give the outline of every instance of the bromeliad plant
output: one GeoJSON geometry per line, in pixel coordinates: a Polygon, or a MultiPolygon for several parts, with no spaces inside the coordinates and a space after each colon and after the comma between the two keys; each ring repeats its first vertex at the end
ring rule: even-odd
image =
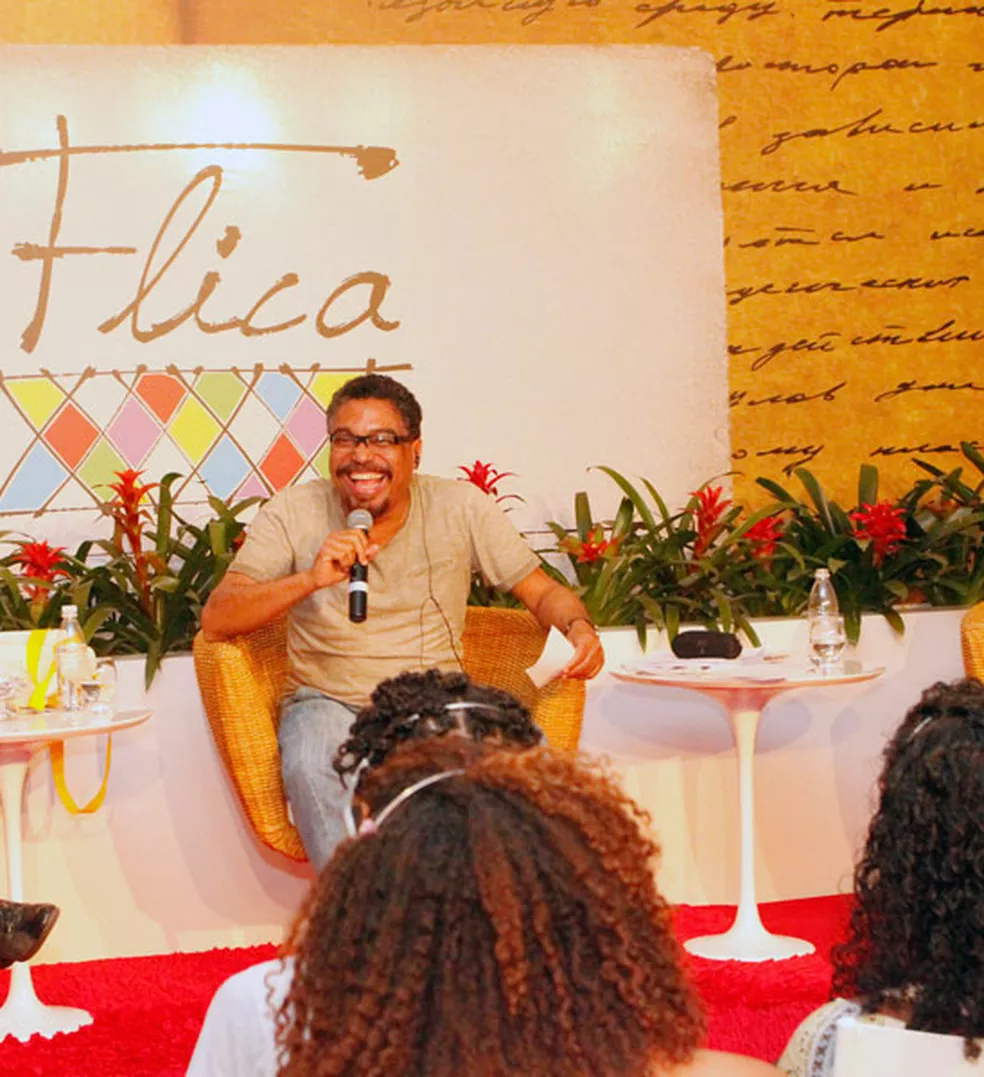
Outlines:
{"type": "MultiPolygon", "coordinates": [[[[645,636],[645,612],[637,597],[638,582],[625,553],[625,543],[632,535],[634,527],[633,505],[629,498],[623,498],[612,522],[594,521],[587,493],[580,492],[575,495],[575,531],[569,534],[559,523],[552,521],[547,524],[557,539],[556,550],[565,556],[577,591],[594,623],[599,626],[633,625],[645,636]]],[[[548,561],[545,566],[547,571],[567,582],[566,578],[548,561]]],[[[541,556],[555,552],[540,550],[541,556]]]]}
{"type": "MultiPolygon", "coordinates": [[[[753,559],[753,550],[746,533],[769,514],[762,509],[742,520],[743,509],[725,497],[723,487],[705,484],[692,493],[682,510],[673,514],[652,483],[643,478],[644,493],[617,471],[603,466],[599,469],[614,481],[634,510],[634,525],[622,542],[626,575],[625,584],[648,622],[665,631],[672,640],[684,623],[695,623],[730,631],[742,631],[752,640],[758,642],[740,592],[732,587],[736,574],[753,559]]],[[[645,630],[635,621],[641,641],[645,630]]]]}
{"type": "MultiPolygon", "coordinates": [[[[464,473],[463,477],[459,476],[459,481],[467,481],[500,504],[510,501],[522,502],[524,499],[516,493],[500,493],[499,486],[504,480],[515,477],[515,473],[497,469],[493,464],[476,460],[472,466],[459,465],[458,470],[464,473]]],[[[488,584],[478,573],[473,573],[468,603],[476,606],[505,608],[522,608],[522,603],[507,592],[500,591],[488,584]]],[[[508,512],[512,506],[505,506],[504,511],[508,512]]]]}
{"type": "Polygon", "coordinates": [[[499,484],[505,479],[515,477],[515,473],[499,471],[493,464],[476,460],[472,466],[459,465],[458,470],[463,472],[466,480],[500,503],[512,500],[523,502],[523,498],[519,495],[514,493],[499,493],[499,484]]]}
{"type": "Polygon", "coordinates": [[[92,605],[106,617],[90,641],[98,654],[146,653],[146,680],[149,685],[166,653],[189,650],[200,623],[203,606],[229,566],[245,526],[238,517],[260,499],[253,497],[228,506],[218,498],[208,498],[214,517],[202,526],[181,518],[174,508],[172,485],[180,477],[176,472],[165,475],[159,484],[140,484],[140,472],[124,471],[110,488],[115,496],[104,507],[115,523],[112,538],[96,541],[83,549],[85,561],[93,549],[103,556],[90,570],[92,583],[92,605]]]}
{"type": "Polygon", "coordinates": [[[30,631],[34,629],[56,627],[61,623],[61,606],[72,602],[85,610],[88,600],[89,586],[82,578],[84,566],[60,546],[50,546],[47,542],[12,537],[8,531],[0,534],[0,542],[14,548],[0,559],[0,630],[30,631]]]}
{"type": "Polygon", "coordinates": [[[776,497],[772,508],[787,520],[772,566],[773,582],[782,592],[784,612],[799,613],[805,606],[816,568],[830,568],[850,641],[857,641],[863,612],[879,612],[900,633],[904,628],[898,605],[916,602],[934,605],[968,605],[980,600],[984,591],[984,502],[980,499],[984,481],[984,458],[969,444],[963,445],[964,455],[983,476],[975,488],[962,482],[962,466],[947,474],[920,461],[916,463],[935,477],[919,481],[896,501],[879,498],[877,468],[862,464],[859,473],[857,506],[848,511],[827,497],[817,479],[804,468],[794,472],[807,494],[802,500],[772,481],[759,478],[758,483],[776,497]],[[958,500],[948,496],[950,490],[958,491],[958,500]]]}
{"type": "MultiPolygon", "coordinates": [[[[691,494],[683,508],[673,513],[648,479],[637,486],[611,468],[599,468],[621,490],[621,500],[613,520],[595,520],[586,493],[576,494],[574,529],[550,522],[556,545],[540,552],[546,570],[565,579],[581,596],[597,625],[633,625],[643,642],[650,623],[673,636],[687,623],[740,631],[756,643],[751,618],[802,614],[817,567],[830,569],[850,638],[857,640],[863,612],[879,612],[901,632],[900,604],[916,601],[936,606],[969,605],[984,598],[984,458],[971,444],[962,445],[965,463],[947,472],[917,460],[923,476],[895,501],[880,497],[877,469],[866,464],[859,469],[857,504],[846,509],[828,498],[814,474],[802,468],[793,472],[803,492],[799,495],[768,479],[757,480],[771,499],[753,512],[729,499],[722,484],[705,483],[691,494]]],[[[197,525],[175,511],[172,489],[178,475],[167,474],[157,483],[143,483],[140,471],[119,472],[103,510],[114,521],[111,538],[84,541],[74,553],[41,541],[0,533],[9,552],[0,558],[0,630],[58,627],[63,604],[78,605],[85,633],[99,654],[145,654],[148,685],[166,654],[189,649],[208,596],[224,575],[244,534],[243,513],[260,499],[250,498],[231,504],[210,497],[211,520],[197,525]]],[[[501,493],[500,484],[513,475],[478,461],[464,470],[466,478],[496,500],[523,500],[518,494],[501,493]]],[[[470,593],[473,604],[517,604],[478,581],[470,593]]]]}
{"type": "Polygon", "coordinates": [[[969,605],[984,598],[984,458],[971,444],[962,445],[964,456],[979,474],[968,482],[963,465],[947,473],[922,461],[915,461],[927,475],[896,501],[880,498],[877,468],[864,464],[859,470],[857,505],[847,510],[828,498],[814,474],[803,468],[793,472],[805,492],[800,498],[770,479],[757,480],[773,499],[752,512],[726,498],[723,486],[708,483],[693,492],[683,509],[673,514],[651,482],[643,479],[640,489],[612,468],[600,468],[624,494],[615,522],[594,522],[583,493],[575,498],[576,528],[572,534],[552,523],[559,550],[571,558],[572,581],[600,624],[635,625],[643,640],[647,622],[666,630],[671,639],[688,622],[742,632],[757,643],[751,618],[798,615],[804,611],[817,567],[828,567],[836,586],[849,640],[858,640],[863,612],[880,612],[899,633],[904,627],[898,606],[915,601],[936,606],[969,605]],[[609,535],[617,535],[617,544],[603,545],[609,535]]]}
{"type": "Polygon", "coordinates": [[[70,601],[79,606],[83,630],[97,654],[146,654],[145,680],[149,686],[166,654],[188,650],[200,624],[201,611],[210,592],[222,578],[245,531],[240,516],[260,499],[251,497],[229,506],[218,498],[208,499],[214,516],[201,526],[180,517],[174,508],[172,486],[179,476],[171,472],[158,483],[141,483],[141,472],[130,470],[117,473],[117,481],[109,486],[113,496],[102,509],[114,522],[111,538],[84,541],[73,556],[46,544],[13,540],[14,551],[0,561],[0,630],[59,626],[61,606],[70,601]]]}

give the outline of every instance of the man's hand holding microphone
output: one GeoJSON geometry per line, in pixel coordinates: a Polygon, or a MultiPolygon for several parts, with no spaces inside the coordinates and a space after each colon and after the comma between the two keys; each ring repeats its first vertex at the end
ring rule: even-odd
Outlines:
{"type": "Polygon", "coordinates": [[[366,620],[368,591],[367,580],[368,563],[376,556],[380,547],[368,539],[373,520],[371,513],[363,509],[355,509],[347,517],[345,530],[330,533],[324,540],[309,572],[316,589],[332,586],[349,579],[349,617],[354,623],[366,620]]]}

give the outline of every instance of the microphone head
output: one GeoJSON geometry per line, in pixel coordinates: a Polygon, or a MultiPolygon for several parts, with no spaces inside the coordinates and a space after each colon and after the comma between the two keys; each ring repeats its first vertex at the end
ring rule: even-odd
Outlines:
{"type": "Polygon", "coordinates": [[[371,513],[364,509],[355,509],[347,515],[346,524],[347,527],[353,529],[360,529],[367,533],[370,531],[373,523],[373,518],[371,513]]]}

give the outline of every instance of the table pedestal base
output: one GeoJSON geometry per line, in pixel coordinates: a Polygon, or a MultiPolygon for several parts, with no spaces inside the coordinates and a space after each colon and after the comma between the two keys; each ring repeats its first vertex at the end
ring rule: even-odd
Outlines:
{"type": "Polygon", "coordinates": [[[772,934],[763,928],[752,932],[741,930],[736,926],[722,934],[696,937],[683,944],[688,951],[696,956],[714,960],[739,960],[749,962],[784,959],[812,954],[816,949],[809,941],[793,937],[772,934]]]}
{"type": "Polygon", "coordinates": [[[25,1043],[32,1035],[40,1035],[49,1039],[57,1033],[73,1031],[92,1023],[93,1017],[86,1010],[62,1006],[49,1006],[40,1001],[35,993],[29,967],[21,963],[12,967],[10,986],[7,998],[0,1010],[0,1042],[9,1035],[25,1043]]]}

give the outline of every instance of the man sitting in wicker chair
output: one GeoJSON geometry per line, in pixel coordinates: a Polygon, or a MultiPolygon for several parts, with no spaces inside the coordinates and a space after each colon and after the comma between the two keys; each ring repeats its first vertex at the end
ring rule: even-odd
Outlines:
{"type": "Polygon", "coordinates": [[[563,676],[589,679],[602,669],[603,653],[594,627],[578,597],[544,573],[537,558],[494,501],[468,483],[415,474],[422,447],[420,406],[408,389],[390,377],[372,374],[350,380],[335,393],[327,408],[331,476],[278,492],[258,514],[235,561],[203,610],[202,629],[207,639],[224,639],[249,632],[288,614],[288,685],[278,733],[285,789],[295,823],[313,866],[319,870],[343,835],[342,790],[331,770],[331,761],[353,718],[376,684],[407,669],[462,669],[461,639],[472,572],[477,571],[494,586],[519,598],[542,626],[561,629],[575,648],[563,676]],[[353,618],[349,594],[369,595],[369,616],[353,618]]]}

